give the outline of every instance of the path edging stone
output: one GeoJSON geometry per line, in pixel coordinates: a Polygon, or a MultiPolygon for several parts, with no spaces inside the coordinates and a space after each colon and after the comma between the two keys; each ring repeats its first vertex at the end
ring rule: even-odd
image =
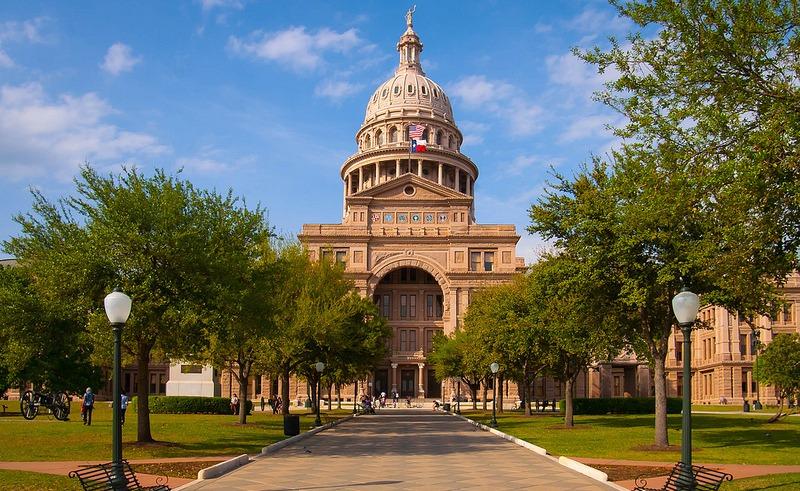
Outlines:
{"type": "Polygon", "coordinates": [[[248,454],[243,454],[228,460],[200,470],[198,473],[198,480],[212,479],[220,476],[246,464],[251,460],[248,454]]]}
{"type": "Polygon", "coordinates": [[[483,430],[491,433],[545,457],[546,457],[559,464],[605,484],[615,489],[627,491],[626,489],[608,480],[607,474],[599,470],[586,465],[563,456],[557,458],[547,453],[546,449],[493,428],[475,421],[462,415],[451,412],[446,412],[449,414],[465,421],[483,430]]]}

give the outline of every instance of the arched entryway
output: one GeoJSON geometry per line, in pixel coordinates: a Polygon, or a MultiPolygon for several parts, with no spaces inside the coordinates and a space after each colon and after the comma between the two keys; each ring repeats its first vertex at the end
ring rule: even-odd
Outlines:
{"type": "Polygon", "coordinates": [[[435,372],[427,363],[427,356],[431,351],[433,339],[437,334],[443,332],[447,308],[446,292],[432,272],[417,266],[399,264],[393,269],[386,269],[371,290],[371,297],[393,331],[388,364],[375,368],[372,390],[377,396],[383,391],[389,396],[396,391],[403,398],[441,398],[441,385],[435,378],[435,372]]]}

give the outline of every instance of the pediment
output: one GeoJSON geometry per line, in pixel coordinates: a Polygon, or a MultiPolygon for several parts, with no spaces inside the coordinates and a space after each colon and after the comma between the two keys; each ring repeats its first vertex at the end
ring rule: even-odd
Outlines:
{"type": "Polygon", "coordinates": [[[434,182],[413,174],[406,174],[398,178],[391,180],[353,195],[355,197],[370,197],[376,199],[421,201],[436,200],[463,199],[469,199],[470,197],[434,182]],[[413,186],[413,193],[409,195],[406,191],[407,186],[413,186]]]}

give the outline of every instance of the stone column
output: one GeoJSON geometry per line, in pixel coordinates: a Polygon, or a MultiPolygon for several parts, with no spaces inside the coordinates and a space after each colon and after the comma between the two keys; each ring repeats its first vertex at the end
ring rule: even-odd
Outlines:
{"type": "Polygon", "coordinates": [[[467,195],[472,196],[472,180],[471,176],[467,175],[467,187],[466,192],[467,190],[467,195]]]}
{"type": "Polygon", "coordinates": [[[438,184],[441,185],[443,184],[443,164],[440,162],[438,165],[438,184]]]}
{"type": "Polygon", "coordinates": [[[346,191],[345,196],[349,196],[351,192],[352,186],[351,188],[352,182],[352,175],[349,171],[346,177],[346,191]]]}
{"type": "Polygon", "coordinates": [[[380,168],[380,162],[376,162],[375,165],[375,176],[374,183],[375,185],[380,184],[380,176],[379,172],[380,168]]]}
{"type": "Polygon", "coordinates": [[[392,363],[391,366],[392,370],[391,372],[391,376],[392,392],[399,392],[397,387],[397,383],[398,379],[397,372],[398,364],[396,363],[392,363]]]}
{"type": "Polygon", "coordinates": [[[364,190],[363,189],[363,166],[360,166],[358,170],[358,191],[364,190]]]}
{"type": "Polygon", "coordinates": [[[460,186],[460,169],[456,166],[455,173],[455,177],[454,190],[458,192],[459,192],[460,186]]]}
{"type": "Polygon", "coordinates": [[[417,175],[421,177],[422,175],[422,160],[420,159],[421,160],[417,160],[417,175]]]}
{"type": "Polygon", "coordinates": [[[425,364],[423,363],[418,363],[419,373],[419,395],[420,399],[425,397],[424,382],[424,370],[425,364]]]}

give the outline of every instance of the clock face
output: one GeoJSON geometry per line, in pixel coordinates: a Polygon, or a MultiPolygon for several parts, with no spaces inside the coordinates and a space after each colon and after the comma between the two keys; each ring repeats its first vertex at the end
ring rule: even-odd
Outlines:
{"type": "Polygon", "coordinates": [[[439,213],[438,218],[439,222],[441,223],[446,222],[448,217],[447,213],[439,213]]]}
{"type": "Polygon", "coordinates": [[[392,223],[394,221],[394,217],[393,213],[385,213],[384,216],[384,222],[388,223],[392,223]]]}
{"type": "Polygon", "coordinates": [[[434,214],[432,213],[425,213],[424,217],[425,223],[433,223],[434,221],[434,214]]]}
{"type": "Polygon", "coordinates": [[[421,218],[419,213],[412,213],[411,216],[411,221],[415,223],[417,223],[420,221],[420,217],[421,218]]]}
{"type": "Polygon", "coordinates": [[[372,222],[380,222],[381,218],[381,214],[379,213],[372,213],[371,218],[372,222]]]}
{"type": "Polygon", "coordinates": [[[406,223],[408,220],[408,214],[406,213],[398,213],[397,216],[397,222],[400,223],[406,223]]]}

